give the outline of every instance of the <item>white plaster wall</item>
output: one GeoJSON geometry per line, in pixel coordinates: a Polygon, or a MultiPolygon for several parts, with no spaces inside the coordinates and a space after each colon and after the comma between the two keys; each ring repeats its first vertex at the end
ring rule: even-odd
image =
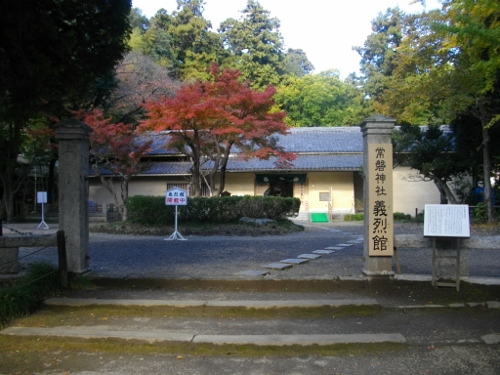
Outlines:
{"type": "Polygon", "coordinates": [[[328,208],[328,202],[324,201],[320,201],[320,192],[329,192],[332,188],[333,208],[333,213],[354,213],[354,191],[353,172],[312,172],[308,174],[307,180],[308,190],[307,195],[308,207],[310,212],[327,212],[328,208]]]}
{"type": "Polygon", "coordinates": [[[438,189],[432,181],[422,181],[422,179],[418,177],[418,173],[408,167],[398,167],[394,169],[393,180],[393,188],[394,212],[401,212],[406,214],[410,214],[414,218],[416,209],[421,213],[424,208],[425,204],[440,204],[440,197],[438,189]]]}
{"type": "MultiPolygon", "coordinates": [[[[167,188],[167,177],[133,177],[129,184],[129,196],[139,195],[154,196],[164,196],[167,188]]],[[[91,178],[89,185],[89,200],[96,202],[98,204],[114,203],[113,197],[104,187],[98,178],[91,178]]],[[[187,181],[180,179],[175,179],[169,178],[168,183],[180,182],[184,183],[187,181]]],[[[115,183],[115,189],[120,197],[120,187],[119,183],[115,183]]]]}
{"type": "Polygon", "coordinates": [[[255,185],[255,173],[227,173],[226,178],[225,191],[227,191],[233,195],[252,195],[256,194],[255,185]]]}

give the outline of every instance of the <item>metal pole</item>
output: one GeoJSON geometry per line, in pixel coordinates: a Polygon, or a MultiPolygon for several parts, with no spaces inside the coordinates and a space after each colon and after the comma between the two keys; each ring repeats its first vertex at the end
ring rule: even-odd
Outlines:
{"type": "Polygon", "coordinates": [[[179,206],[175,205],[175,233],[179,232],[178,231],[177,228],[178,230],[178,207],[179,206]]]}

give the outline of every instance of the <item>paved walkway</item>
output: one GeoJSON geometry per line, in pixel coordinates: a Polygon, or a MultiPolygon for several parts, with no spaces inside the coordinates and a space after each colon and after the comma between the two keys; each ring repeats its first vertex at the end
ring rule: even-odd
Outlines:
{"type": "MultiPolygon", "coordinates": [[[[275,236],[248,237],[226,236],[186,236],[186,241],[175,240],[171,241],[166,240],[171,233],[160,236],[115,235],[98,233],[90,233],[90,262],[92,274],[99,277],[120,278],[236,279],[249,279],[260,278],[282,280],[307,280],[362,279],[363,253],[363,223],[348,223],[344,222],[322,223],[299,222],[306,227],[304,232],[275,236]]],[[[497,283],[500,278],[500,249],[478,250],[463,252],[469,259],[470,281],[497,283]]],[[[402,273],[399,278],[422,280],[431,280],[431,249],[399,249],[402,273]]],[[[51,224],[49,230],[38,230],[36,223],[4,225],[4,235],[16,235],[15,231],[37,235],[51,234],[57,232],[57,225],[51,224]]],[[[34,249],[24,248],[19,252],[24,266],[28,263],[41,261],[56,262],[57,256],[54,248],[50,248],[33,255],[29,255],[34,249]]],[[[423,233],[422,226],[417,224],[396,224],[395,234],[423,233]]]]}

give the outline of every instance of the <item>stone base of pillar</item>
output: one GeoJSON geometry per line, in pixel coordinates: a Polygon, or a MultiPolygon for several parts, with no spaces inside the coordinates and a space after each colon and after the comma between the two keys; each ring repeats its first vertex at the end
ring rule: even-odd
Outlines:
{"type": "Polygon", "coordinates": [[[366,276],[394,276],[395,272],[392,269],[392,257],[367,257],[364,263],[362,273],[366,276]]]}

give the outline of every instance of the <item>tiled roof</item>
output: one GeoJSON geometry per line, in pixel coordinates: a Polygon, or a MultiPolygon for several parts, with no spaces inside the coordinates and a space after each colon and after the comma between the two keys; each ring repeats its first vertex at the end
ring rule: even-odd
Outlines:
{"type": "MultiPolygon", "coordinates": [[[[329,153],[327,154],[299,154],[290,167],[284,169],[290,171],[346,171],[359,170],[363,162],[363,157],[362,153],[346,153],[342,154],[336,153],[329,153]]],[[[232,172],[241,171],[279,171],[283,169],[276,167],[275,163],[276,159],[264,160],[259,160],[255,158],[245,161],[235,158],[231,158],[228,163],[228,171],[232,172]]]]}
{"type": "MultiPolygon", "coordinates": [[[[240,159],[236,157],[229,160],[227,168],[228,172],[236,172],[283,171],[354,171],[359,170],[363,162],[363,158],[362,154],[354,153],[345,153],[347,154],[302,155],[298,155],[297,159],[292,162],[292,165],[286,168],[280,168],[275,165],[276,158],[272,158],[268,160],[259,160],[255,158],[247,161],[240,159]]],[[[192,164],[189,162],[154,162],[150,168],[139,175],[184,175],[191,174],[189,170],[192,164]]]]}
{"type": "MultiPolygon", "coordinates": [[[[348,171],[359,170],[363,162],[363,145],[362,134],[359,127],[311,127],[307,128],[291,128],[288,135],[278,135],[278,143],[288,152],[296,153],[297,157],[288,168],[280,168],[275,165],[276,157],[268,160],[261,160],[254,158],[246,161],[239,159],[236,152],[232,152],[227,168],[228,172],[240,172],[251,171],[255,172],[264,171],[348,171]]],[[[153,161],[150,168],[139,175],[185,175],[190,174],[191,162],[157,162],[153,161]]],[[[150,133],[147,137],[141,138],[139,142],[149,138],[153,139],[150,155],[165,156],[178,154],[177,151],[167,150],[165,146],[168,140],[168,133],[150,133]]]]}
{"type": "Polygon", "coordinates": [[[278,144],[284,147],[286,151],[291,152],[356,152],[363,152],[363,143],[361,131],[359,127],[310,127],[306,128],[291,128],[289,134],[285,135],[280,135],[278,144]]]}
{"type": "MultiPolygon", "coordinates": [[[[285,135],[278,135],[278,144],[284,147],[286,151],[295,153],[306,152],[310,153],[319,152],[363,152],[362,134],[359,127],[308,127],[306,128],[291,128],[289,133],[285,135]]],[[[168,133],[151,133],[146,137],[142,137],[138,140],[153,139],[149,155],[169,155],[178,154],[177,150],[167,150],[165,147],[169,137],[168,133]]]]}

